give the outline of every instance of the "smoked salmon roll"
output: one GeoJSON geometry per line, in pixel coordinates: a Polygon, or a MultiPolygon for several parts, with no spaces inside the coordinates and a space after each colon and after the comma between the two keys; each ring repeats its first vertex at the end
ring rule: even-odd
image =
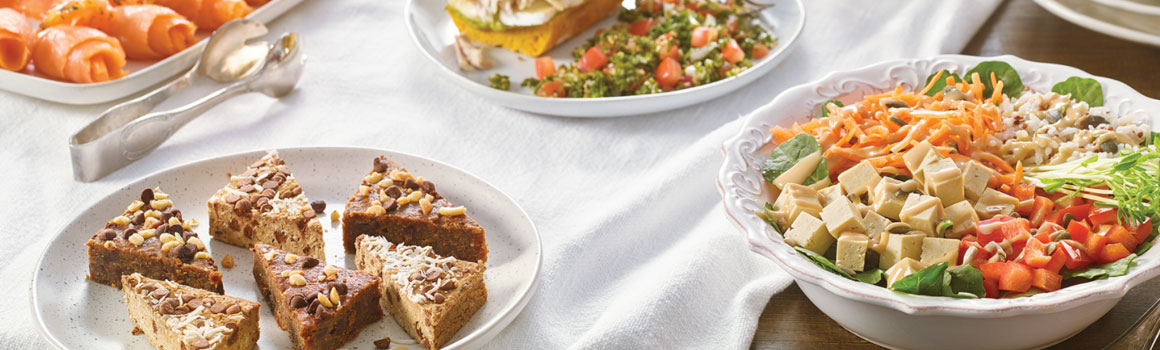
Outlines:
{"type": "Polygon", "coordinates": [[[251,13],[254,9],[243,0],[156,0],[155,4],[168,7],[192,21],[200,28],[214,30],[226,23],[235,19],[243,18],[251,13]]]}
{"type": "Polygon", "coordinates": [[[25,68],[30,59],[30,45],[35,35],[35,28],[26,16],[21,13],[9,8],[0,8],[0,69],[19,71],[25,68]]]}
{"type": "Polygon", "coordinates": [[[271,0],[246,0],[247,4],[255,8],[260,7],[264,5],[270,1],[271,0]]]}
{"type": "Polygon", "coordinates": [[[46,12],[64,2],[68,0],[19,0],[14,2],[14,8],[22,12],[26,15],[37,20],[43,19],[46,12]]]}
{"type": "Polygon", "coordinates": [[[124,68],[126,61],[125,53],[118,40],[96,29],[69,25],[61,25],[43,29],[37,34],[32,47],[32,58],[36,71],[55,79],[77,83],[92,83],[117,79],[126,75],[124,68]]]}
{"type": "Polygon", "coordinates": [[[112,7],[106,0],[74,0],[63,4],[49,11],[41,25],[43,27],[62,25],[84,26],[98,29],[118,39],[124,48],[128,59],[152,59],[168,57],[193,45],[197,40],[195,36],[197,26],[173,10],[160,5],[127,5],[112,7]]]}

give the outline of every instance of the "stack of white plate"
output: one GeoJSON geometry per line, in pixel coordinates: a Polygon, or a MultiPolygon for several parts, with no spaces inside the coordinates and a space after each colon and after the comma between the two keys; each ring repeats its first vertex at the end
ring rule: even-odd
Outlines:
{"type": "Polygon", "coordinates": [[[1070,22],[1095,31],[1119,38],[1136,42],[1160,47],[1160,0],[1035,0],[1035,2],[1048,11],[1070,22]]]}

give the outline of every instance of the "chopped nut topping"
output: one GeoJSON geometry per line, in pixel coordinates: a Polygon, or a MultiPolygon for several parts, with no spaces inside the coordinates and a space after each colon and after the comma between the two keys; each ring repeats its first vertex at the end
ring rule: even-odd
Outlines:
{"type": "Polygon", "coordinates": [[[369,185],[367,186],[363,185],[359,187],[357,194],[359,197],[363,197],[368,196],[370,189],[369,185]]]}
{"type": "Polygon", "coordinates": [[[172,249],[176,247],[184,245],[182,243],[175,240],[164,243],[161,248],[162,253],[167,253],[172,249]]]}
{"type": "Polygon", "coordinates": [[[146,230],[142,230],[138,233],[142,236],[143,239],[147,239],[152,238],[157,236],[157,231],[154,229],[144,229],[146,230]]]}
{"type": "Polygon", "coordinates": [[[143,237],[139,234],[132,234],[129,238],[128,240],[135,246],[141,246],[144,242],[144,237],[143,237]]]}
{"type": "Polygon", "coordinates": [[[340,295],[337,288],[332,287],[329,294],[329,298],[334,305],[339,305],[340,303],[340,295]]]}
{"type": "Polygon", "coordinates": [[[288,264],[293,264],[297,262],[298,256],[294,254],[288,254],[284,256],[283,261],[288,264]]]}
{"type": "Polygon", "coordinates": [[[198,248],[200,250],[204,250],[205,248],[205,244],[197,237],[192,237],[187,240],[187,243],[191,243],[195,244],[198,248]]]}
{"type": "Polygon", "coordinates": [[[158,227],[161,223],[159,219],[157,218],[151,217],[147,217],[144,222],[142,226],[146,228],[150,229],[158,227]]]}
{"type": "Polygon", "coordinates": [[[383,174],[377,172],[373,172],[364,178],[364,182],[370,184],[372,184],[377,183],[383,179],[383,174]]]}
{"type": "Polygon", "coordinates": [[[118,216],[109,221],[119,226],[128,226],[131,220],[127,217],[123,216],[118,216]]]}
{"type": "Polygon", "coordinates": [[[159,200],[169,199],[169,195],[156,189],[154,189],[154,199],[159,200]]]}
{"type": "Polygon", "coordinates": [[[371,207],[367,208],[366,212],[367,214],[377,216],[386,214],[386,210],[380,205],[372,205],[371,207]]]}
{"type": "Polygon", "coordinates": [[[385,188],[389,187],[393,185],[393,180],[392,180],[388,178],[385,178],[380,181],[376,184],[381,188],[385,188]]]}
{"type": "Polygon", "coordinates": [[[307,282],[302,274],[291,274],[289,278],[288,279],[289,283],[294,286],[304,286],[307,282]]]}
{"type": "MultiPolygon", "coordinates": [[[[169,233],[162,233],[159,238],[160,242],[164,244],[175,241],[176,237],[173,235],[169,233]]],[[[156,229],[152,231],[156,232],[156,229]]]]}
{"type": "Polygon", "coordinates": [[[272,250],[264,254],[264,256],[265,260],[270,261],[274,259],[274,258],[277,254],[277,252],[272,250]]]}
{"type": "Polygon", "coordinates": [[[163,210],[172,206],[172,202],[168,199],[160,200],[155,199],[150,203],[150,207],[154,209],[155,210],[163,210]]]}
{"type": "Polygon", "coordinates": [[[439,209],[438,214],[445,216],[451,216],[464,215],[466,211],[465,207],[461,206],[456,207],[443,207],[439,209]]]}
{"type": "Polygon", "coordinates": [[[131,212],[135,212],[139,210],[144,204],[142,201],[136,200],[135,200],[128,206],[127,210],[131,212]]]}
{"type": "Polygon", "coordinates": [[[159,220],[160,219],[162,215],[160,211],[154,210],[149,210],[144,213],[146,218],[154,218],[159,220]]]}
{"type": "Polygon", "coordinates": [[[114,249],[115,247],[115,243],[112,241],[106,241],[104,244],[105,248],[110,249],[114,249]]]}
{"type": "Polygon", "coordinates": [[[334,307],[334,304],[326,294],[320,293],[319,293],[317,297],[317,299],[321,305],[325,306],[326,307],[334,307]]]}
{"type": "Polygon", "coordinates": [[[209,259],[210,257],[209,253],[203,251],[199,251],[201,252],[197,252],[194,256],[194,259],[209,259]]]}
{"type": "Polygon", "coordinates": [[[332,223],[337,223],[340,219],[340,215],[337,210],[331,212],[330,217],[332,223]]]}
{"type": "Polygon", "coordinates": [[[235,262],[233,257],[232,256],[232,255],[227,254],[222,260],[221,262],[223,267],[227,269],[231,269],[235,266],[235,262]]]}
{"type": "Polygon", "coordinates": [[[433,208],[433,206],[428,198],[425,197],[421,199],[420,198],[419,203],[422,211],[424,215],[426,215],[430,213],[433,208]]]}

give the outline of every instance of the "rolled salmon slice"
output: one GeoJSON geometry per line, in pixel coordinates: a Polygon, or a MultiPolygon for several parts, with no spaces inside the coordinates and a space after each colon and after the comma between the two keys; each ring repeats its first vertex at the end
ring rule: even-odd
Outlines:
{"type": "Polygon", "coordinates": [[[44,29],[38,33],[32,47],[32,56],[35,68],[38,72],[55,79],[77,83],[93,83],[117,79],[125,75],[124,66],[126,62],[125,53],[119,42],[114,38],[96,29],[69,25],[61,25],[44,29]]]}
{"type": "Polygon", "coordinates": [[[236,19],[243,18],[251,13],[254,9],[243,0],[156,0],[155,4],[168,7],[195,23],[199,28],[213,30],[228,22],[236,19]]]}
{"type": "Polygon", "coordinates": [[[134,59],[150,59],[167,57],[177,53],[191,46],[197,42],[195,35],[197,26],[176,12],[166,7],[154,5],[126,5],[113,8],[114,22],[107,28],[102,28],[107,33],[117,38],[124,47],[127,57],[134,59]]]}
{"type": "Polygon", "coordinates": [[[26,16],[21,13],[9,8],[0,8],[0,69],[15,71],[23,70],[27,65],[30,59],[30,45],[35,36],[35,28],[26,16]]]}
{"type": "Polygon", "coordinates": [[[45,13],[49,10],[66,1],[67,0],[17,0],[14,4],[14,8],[22,12],[29,17],[39,20],[44,18],[45,13]]]}
{"type": "Polygon", "coordinates": [[[247,4],[255,8],[260,7],[264,5],[270,1],[271,0],[246,0],[247,4]]]}

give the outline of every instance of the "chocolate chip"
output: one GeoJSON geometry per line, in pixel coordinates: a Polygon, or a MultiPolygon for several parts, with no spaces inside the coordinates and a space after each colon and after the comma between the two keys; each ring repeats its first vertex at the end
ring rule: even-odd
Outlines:
{"type": "Polygon", "coordinates": [[[373,343],[377,349],[389,349],[391,344],[391,339],[388,337],[382,339],[376,340],[373,343]]]}
{"type": "Polygon", "coordinates": [[[318,308],[322,305],[320,303],[315,297],[313,301],[309,302],[307,307],[307,311],[312,314],[316,313],[318,308]]]}
{"type": "Polygon", "coordinates": [[[226,313],[229,314],[236,314],[242,312],[241,307],[235,304],[236,305],[231,305],[226,309],[226,313]]]}
{"type": "Polygon", "coordinates": [[[185,256],[192,257],[198,251],[198,247],[196,244],[192,243],[186,243],[186,244],[182,246],[182,255],[185,256]]]}
{"type": "Polygon", "coordinates": [[[175,234],[181,233],[184,229],[185,228],[180,225],[171,225],[170,227],[169,225],[167,232],[175,234]]]}
{"type": "Polygon", "coordinates": [[[256,174],[256,170],[252,169],[247,169],[246,171],[239,175],[240,177],[247,178],[251,178],[256,174]]]}
{"type": "Polygon", "coordinates": [[[210,308],[210,312],[218,314],[222,313],[226,310],[227,306],[226,303],[222,302],[224,303],[216,303],[210,308]]]}
{"type": "Polygon", "coordinates": [[[179,257],[181,256],[181,252],[184,246],[175,246],[168,251],[168,256],[173,257],[179,257]]]}
{"type": "Polygon", "coordinates": [[[164,297],[168,295],[170,291],[165,287],[159,287],[151,292],[150,295],[155,299],[159,299],[164,297]]]}
{"type": "Polygon", "coordinates": [[[443,291],[455,289],[457,287],[455,281],[451,280],[445,280],[443,284],[439,286],[438,290],[445,290],[443,291]]]}
{"type": "Polygon", "coordinates": [[[430,281],[434,281],[438,279],[441,275],[441,274],[438,270],[432,269],[426,273],[426,280],[430,281]]]}
{"type": "Polygon", "coordinates": [[[180,305],[174,309],[174,313],[179,314],[184,314],[188,313],[193,310],[187,305],[180,305]]]}
{"type": "Polygon", "coordinates": [[[273,173],[274,172],[268,171],[262,171],[258,173],[258,174],[255,178],[258,180],[263,180],[265,179],[273,173]]]}
{"type": "Polygon", "coordinates": [[[391,186],[387,188],[385,192],[386,192],[387,196],[391,198],[396,198],[401,197],[403,193],[402,189],[397,186],[393,185],[391,185],[391,186]]]}
{"type": "Polygon", "coordinates": [[[420,280],[424,279],[424,275],[417,271],[415,271],[409,276],[409,280],[413,280],[412,281],[416,280],[420,280]]]}
{"type": "Polygon", "coordinates": [[[112,240],[117,236],[117,232],[114,230],[110,229],[106,229],[102,231],[100,237],[105,240],[112,240]]]}
{"type": "Polygon", "coordinates": [[[192,342],[191,345],[196,349],[202,349],[210,347],[210,343],[204,339],[199,338],[192,342]]]}
{"type": "Polygon", "coordinates": [[[279,185],[278,181],[268,180],[262,184],[262,187],[266,189],[273,189],[277,188],[279,185]]]}
{"type": "Polygon", "coordinates": [[[316,216],[316,212],[312,209],[308,209],[303,211],[303,216],[307,219],[311,219],[315,217],[316,216]]]}
{"type": "Polygon", "coordinates": [[[435,186],[432,182],[428,181],[423,181],[422,185],[421,183],[421,188],[423,192],[428,193],[435,193],[435,186]]]}
{"type": "Polygon", "coordinates": [[[397,201],[393,198],[387,197],[389,198],[384,199],[381,204],[384,209],[388,211],[393,210],[397,207],[397,201]]]}
{"type": "Polygon", "coordinates": [[[336,289],[340,295],[345,295],[345,292],[346,294],[348,288],[346,284],[336,282],[332,282],[328,284],[328,290],[331,289],[336,289]]]}
{"type": "Polygon", "coordinates": [[[302,267],[305,269],[313,268],[319,264],[319,259],[312,257],[306,257],[302,258],[302,267]]]}
{"type": "Polygon", "coordinates": [[[261,212],[267,212],[273,209],[273,207],[269,202],[270,199],[266,197],[259,197],[257,201],[257,206],[261,212]]]}
{"type": "Polygon", "coordinates": [[[167,211],[161,213],[160,220],[163,222],[168,222],[170,218],[171,216],[172,218],[172,213],[171,213],[167,211]]]}
{"type": "Polygon", "coordinates": [[[159,286],[155,283],[151,282],[141,286],[141,290],[151,291],[155,290],[159,286]]]}
{"type": "Polygon", "coordinates": [[[263,160],[258,160],[249,165],[249,168],[259,168],[265,165],[265,161],[263,160]]]}
{"type": "Polygon", "coordinates": [[[235,194],[231,193],[230,193],[226,195],[224,199],[226,203],[231,204],[231,205],[241,199],[241,197],[235,194]]]}
{"type": "Polygon", "coordinates": [[[188,303],[194,299],[194,296],[190,294],[185,294],[181,296],[181,302],[184,303],[188,303]]]}
{"type": "Polygon", "coordinates": [[[274,188],[266,188],[262,191],[261,196],[269,198],[274,198],[276,194],[276,192],[274,188]]]}
{"type": "Polygon", "coordinates": [[[151,201],[155,199],[154,192],[152,189],[147,188],[142,191],[140,198],[142,202],[146,205],[149,205],[151,201]]]}
{"type": "Polygon", "coordinates": [[[195,309],[198,307],[203,306],[204,302],[200,299],[192,299],[189,303],[185,304],[188,305],[190,308],[195,309]]]}
{"type": "Polygon", "coordinates": [[[135,228],[127,228],[123,233],[123,238],[127,239],[134,234],[138,233],[139,231],[135,228]]]}
{"type": "Polygon", "coordinates": [[[251,206],[251,202],[247,199],[242,199],[234,203],[234,209],[236,213],[241,214],[248,214],[250,210],[251,206]]]}
{"type": "Polygon", "coordinates": [[[289,306],[296,309],[307,306],[305,299],[301,295],[297,295],[297,294],[290,297],[289,302],[289,306]]]}
{"type": "Polygon", "coordinates": [[[239,186],[252,185],[253,183],[253,179],[249,177],[244,177],[240,179],[239,178],[237,185],[239,186]]]}
{"type": "Polygon", "coordinates": [[[145,219],[144,212],[140,211],[139,211],[134,214],[134,215],[132,219],[132,222],[137,225],[140,225],[144,223],[145,219]]]}
{"type": "Polygon", "coordinates": [[[419,188],[419,184],[414,181],[413,178],[408,178],[404,181],[403,186],[404,188],[413,189],[411,190],[417,189],[419,188]]]}
{"type": "Polygon", "coordinates": [[[239,190],[242,192],[247,193],[253,192],[256,188],[253,185],[249,184],[245,184],[247,185],[243,185],[239,190]]]}
{"type": "Polygon", "coordinates": [[[384,173],[387,171],[388,167],[384,158],[380,157],[374,159],[373,164],[373,168],[374,172],[380,173],[384,173]]]}
{"type": "Polygon", "coordinates": [[[279,173],[275,174],[271,179],[279,184],[280,184],[284,183],[287,177],[288,176],[284,173],[280,171],[279,173]]]}
{"type": "Polygon", "coordinates": [[[164,223],[156,227],[155,228],[156,232],[160,233],[164,233],[168,232],[169,226],[168,224],[164,223]]]}
{"type": "Polygon", "coordinates": [[[280,198],[292,198],[302,193],[302,189],[299,187],[295,187],[291,189],[281,193],[280,198]]]}
{"type": "Polygon", "coordinates": [[[191,231],[186,231],[182,233],[182,236],[183,240],[187,241],[192,238],[195,237],[197,237],[197,234],[195,232],[191,231]]]}
{"type": "Polygon", "coordinates": [[[325,201],[321,200],[317,200],[310,203],[312,209],[317,213],[321,213],[325,211],[326,205],[325,201]]]}
{"type": "Polygon", "coordinates": [[[443,294],[439,293],[435,293],[434,296],[434,302],[438,304],[438,303],[442,303],[445,301],[445,297],[443,294]]]}
{"type": "Polygon", "coordinates": [[[159,307],[159,312],[166,315],[175,313],[175,309],[178,304],[175,299],[168,299],[164,301],[166,302],[161,303],[159,307]]]}

